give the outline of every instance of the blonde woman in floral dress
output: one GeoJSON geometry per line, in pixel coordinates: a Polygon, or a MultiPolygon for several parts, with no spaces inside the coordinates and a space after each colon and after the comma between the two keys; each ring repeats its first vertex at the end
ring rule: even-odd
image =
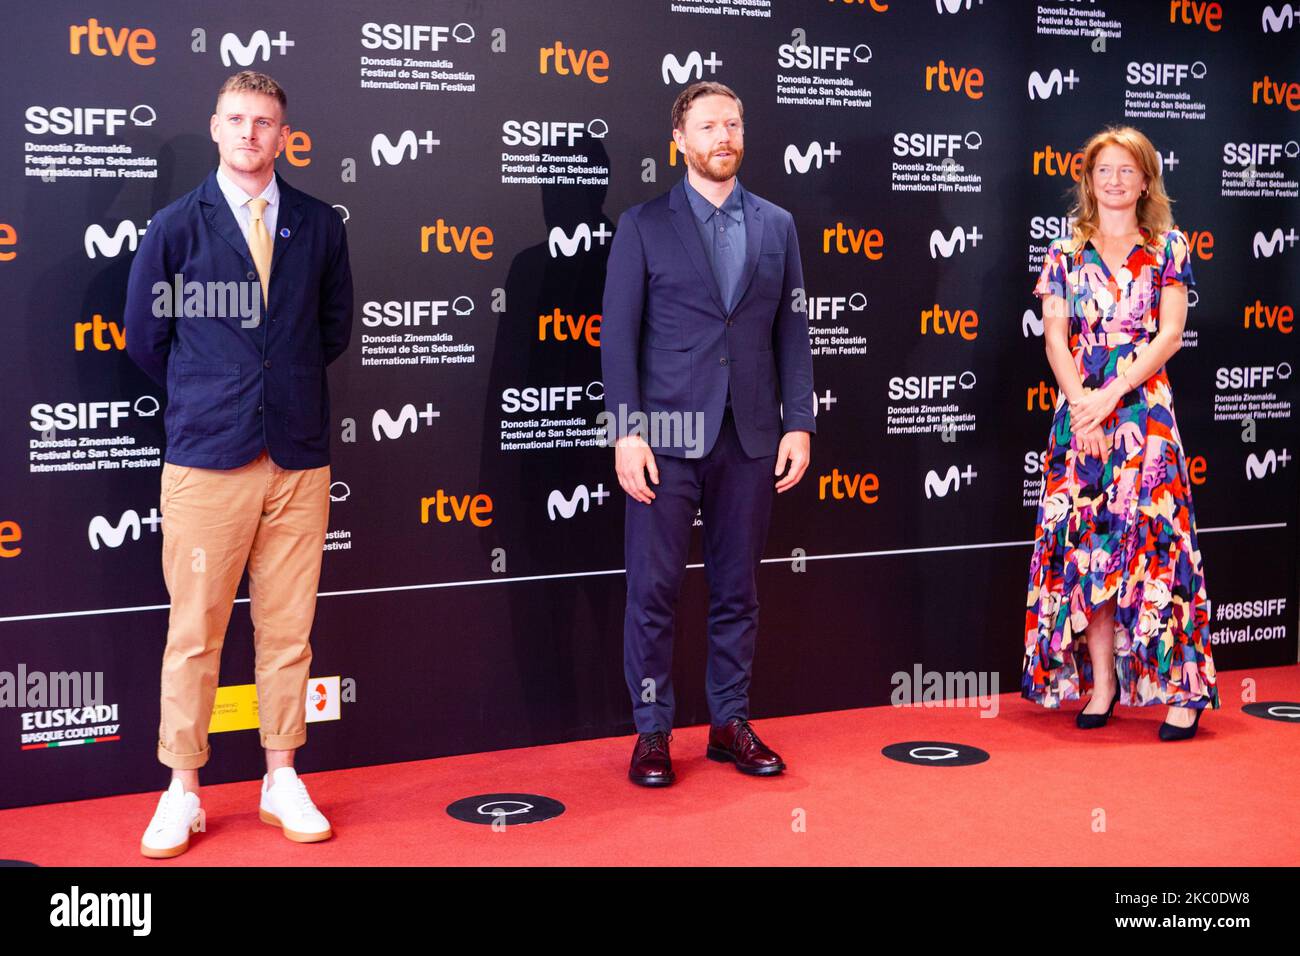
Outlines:
{"type": "Polygon", "coordinates": [[[1155,148],[1140,131],[1122,126],[1101,131],[1087,142],[1073,215],[1073,236],[1051,242],[1035,292],[1042,300],[1046,351],[1058,388],[1029,577],[1022,696],[1051,708],[1092,693],[1075,722],[1083,730],[1104,726],[1118,701],[1128,706],[1168,705],[1161,740],[1188,739],[1195,734],[1203,709],[1220,706],[1210,645],[1208,607],[1185,455],[1174,416],[1172,394],[1165,363],[1180,347],[1192,277],[1188,239],[1174,226],[1155,148]]]}

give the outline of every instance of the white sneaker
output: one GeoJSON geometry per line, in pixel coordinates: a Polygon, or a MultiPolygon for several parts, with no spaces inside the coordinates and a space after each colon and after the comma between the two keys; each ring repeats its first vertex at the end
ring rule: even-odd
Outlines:
{"type": "Polygon", "coordinates": [[[146,857],[158,859],[172,858],[183,853],[189,848],[189,834],[204,829],[205,819],[199,798],[196,794],[184,790],[180,780],[174,778],[160,799],[155,813],[146,830],[141,842],[141,853],[146,857]]]}
{"type": "Polygon", "coordinates": [[[287,838],[294,842],[308,843],[326,840],[332,836],[332,830],[328,821],[314,805],[305,786],[292,767],[276,768],[273,779],[269,776],[264,776],[260,802],[259,817],[262,822],[280,827],[287,838]]]}

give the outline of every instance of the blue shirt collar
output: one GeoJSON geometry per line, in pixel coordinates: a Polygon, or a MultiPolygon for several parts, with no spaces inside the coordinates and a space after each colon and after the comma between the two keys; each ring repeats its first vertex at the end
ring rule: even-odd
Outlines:
{"type": "Polygon", "coordinates": [[[743,223],[743,190],[738,178],[731,192],[720,207],[716,207],[690,184],[689,178],[684,177],[683,181],[687,197],[693,212],[700,222],[707,222],[715,212],[724,213],[738,223],[743,223]]]}

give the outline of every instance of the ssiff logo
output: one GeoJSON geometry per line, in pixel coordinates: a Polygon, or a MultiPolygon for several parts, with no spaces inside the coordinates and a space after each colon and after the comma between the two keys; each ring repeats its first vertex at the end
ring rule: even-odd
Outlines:
{"type": "Polygon", "coordinates": [[[81,55],[84,39],[86,52],[94,56],[126,57],[139,66],[150,66],[156,62],[156,57],[148,52],[156,49],[156,38],[150,29],[129,27],[115,28],[101,25],[96,18],[89,18],[85,25],[70,25],[69,30],[69,45],[70,55],[81,55]]]}

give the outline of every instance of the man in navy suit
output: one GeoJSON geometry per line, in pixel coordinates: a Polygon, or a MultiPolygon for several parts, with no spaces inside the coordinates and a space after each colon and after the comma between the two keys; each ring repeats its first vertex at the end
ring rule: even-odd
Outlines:
{"type": "Polygon", "coordinates": [[[711,721],[707,755],[753,775],[779,774],[786,767],[779,756],[761,742],[748,721],[748,693],[758,620],[756,574],[765,541],[773,496],[798,484],[807,467],[814,424],[812,365],[796,230],[790,213],[742,188],[736,176],[743,157],[743,106],[733,90],[717,82],[693,83],[679,95],[672,109],[673,139],[686,160],[687,176],[667,193],[626,211],[619,220],[608,262],[600,339],[607,419],[632,425],[616,434],[616,474],[626,494],[625,555],[628,591],[624,625],[625,670],[638,735],[628,777],[642,786],[666,786],[674,781],[669,748],[674,712],[671,671],[674,614],[697,508],[702,515],[706,574],[709,585],[707,692],[711,721]]]}
{"type": "Polygon", "coordinates": [[[218,681],[221,649],[239,581],[246,565],[255,638],[258,715],[267,764],[258,815],[296,842],[317,842],[333,834],[293,769],[294,750],[305,742],[305,697],[311,659],[310,636],[328,518],[330,419],[325,367],[344,352],[351,336],[353,292],[344,224],[334,208],[293,188],[273,171],[288,132],[285,92],[267,75],[245,70],[223,83],[209,127],[221,161],[200,186],[155,214],[132,263],[125,310],[127,351],[139,366],[167,389],[166,453],[161,482],[164,575],[171,598],[167,643],[163,658],[159,758],[173,775],[141,842],[142,854],[157,858],[173,857],[188,849],[190,831],[203,828],[197,771],[209,760],[208,732],[218,681]]]}

